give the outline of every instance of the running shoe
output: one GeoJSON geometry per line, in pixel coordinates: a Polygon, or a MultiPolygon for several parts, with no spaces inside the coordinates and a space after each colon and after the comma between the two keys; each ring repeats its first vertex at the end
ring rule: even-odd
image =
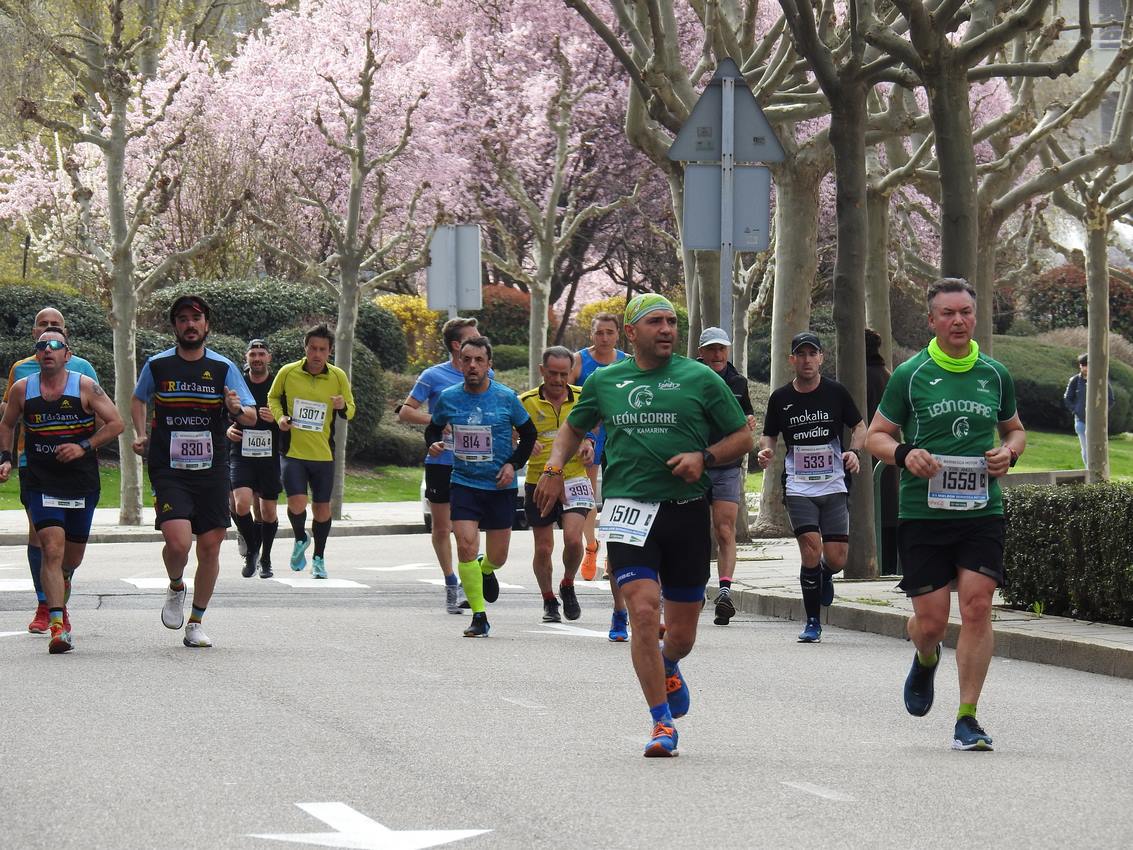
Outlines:
{"type": "Polygon", "coordinates": [[[237,533],[236,537],[239,555],[242,557],[246,557],[248,553],[248,546],[242,534],[237,533]]]}
{"type": "Polygon", "coordinates": [[[565,585],[560,585],[559,589],[562,602],[563,613],[567,620],[573,621],[579,619],[581,615],[581,609],[574,586],[565,585]]]}
{"type": "Polygon", "coordinates": [[[472,621],[469,627],[464,630],[463,635],[470,638],[482,637],[486,638],[489,634],[490,628],[487,618],[486,613],[482,612],[473,615],[472,621]]]}
{"type": "Polygon", "coordinates": [[[461,614],[461,609],[460,604],[461,586],[457,584],[445,586],[446,596],[446,609],[449,614],[461,614]]]}
{"type": "Polygon", "coordinates": [[[820,601],[822,606],[830,607],[833,604],[835,593],[833,578],[833,574],[823,568],[820,593],[820,601]]]}
{"type": "Polygon", "coordinates": [[[983,730],[974,716],[966,715],[956,721],[952,746],[954,750],[973,751],[989,751],[993,750],[991,737],[983,730]]]}
{"type": "Polygon", "coordinates": [[[315,555],[312,559],[312,578],[317,579],[327,579],[324,557],[315,555]]]}
{"type": "Polygon", "coordinates": [[[291,569],[295,571],[303,571],[306,566],[306,551],[310,548],[312,541],[309,535],[304,540],[295,540],[290,561],[291,569]]]}
{"type": "Polygon", "coordinates": [[[809,643],[816,643],[821,641],[822,627],[819,618],[808,618],[803,630],[798,636],[798,642],[809,643]]]}
{"type": "Polygon", "coordinates": [[[679,669],[679,665],[674,665],[672,673],[666,677],[666,686],[667,700],[671,715],[674,719],[682,717],[687,714],[690,706],[690,691],[679,669]]]}
{"type": "Polygon", "coordinates": [[[644,751],[644,756],[648,758],[661,757],[659,758],[675,757],[679,755],[677,750],[678,736],[675,726],[660,721],[655,723],[651,737],[644,751]]]}
{"type": "Polygon", "coordinates": [[[69,633],[72,631],[71,626],[71,622],[69,616],[68,608],[64,605],[63,614],[63,627],[65,631],[69,633]]]}
{"type": "Polygon", "coordinates": [[[243,578],[248,578],[253,577],[257,570],[259,557],[257,552],[249,551],[244,558],[245,562],[241,572],[243,578]]]}
{"type": "Polygon", "coordinates": [[[186,588],[177,591],[167,586],[166,598],[161,611],[161,619],[164,626],[172,630],[180,629],[184,624],[183,608],[186,595],[186,588]]]}
{"type": "Polygon", "coordinates": [[[919,656],[915,652],[913,661],[904,686],[904,701],[907,711],[914,716],[925,716],[931,709],[934,697],[934,679],[936,672],[940,665],[941,655],[941,644],[937,645],[937,663],[931,667],[924,667],[919,661],[919,656]]]}
{"type": "Polygon", "coordinates": [[[483,588],[483,595],[486,602],[493,603],[497,601],[499,597],[500,589],[498,580],[493,571],[491,572],[482,574],[483,588]]]}
{"type": "Polygon", "coordinates": [[[68,652],[73,649],[73,642],[69,631],[62,627],[58,626],[54,626],[50,628],[51,635],[49,649],[49,654],[60,654],[68,652]]]}
{"type": "Polygon", "coordinates": [[[561,622],[559,603],[555,600],[544,600],[543,607],[543,613],[542,622],[557,623],[561,622]]]}
{"type": "Polygon", "coordinates": [[[272,578],[274,574],[270,561],[266,560],[261,560],[259,565],[260,575],[261,579],[267,579],[272,578]]]}
{"type": "Polygon", "coordinates": [[[32,620],[28,625],[27,629],[30,633],[37,634],[43,634],[48,632],[50,624],[50,612],[45,602],[39,602],[32,620]]]}
{"type": "Polygon", "coordinates": [[[592,547],[587,545],[585,554],[580,566],[580,573],[582,578],[587,581],[594,581],[597,571],[597,554],[599,545],[596,541],[592,547]]]}
{"type": "Polygon", "coordinates": [[[736,610],[729,588],[721,588],[714,602],[715,606],[715,613],[714,624],[723,626],[729,624],[731,618],[735,616],[736,610]]]}
{"type": "Polygon", "coordinates": [[[183,642],[186,647],[197,648],[207,648],[213,645],[211,640],[203,630],[202,624],[197,622],[190,622],[186,627],[183,642]]]}
{"type": "Polygon", "coordinates": [[[612,616],[608,637],[609,641],[614,642],[624,642],[628,640],[628,611],[624,610],[614,610],[612,616]]]}

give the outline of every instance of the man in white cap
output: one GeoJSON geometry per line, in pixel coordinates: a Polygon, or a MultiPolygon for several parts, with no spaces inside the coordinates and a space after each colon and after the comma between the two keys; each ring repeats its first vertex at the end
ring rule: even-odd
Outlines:
{"type": "MultiPolygon", "coordinates": [[[[732,578],[736,561],[736,523],[744,493],[744,472],[741,457],[731,463],[712,467],[707,471],[712,484],[711,508],[713,529],[718,549],[717,564],[719,580],[719,591],[715,603],[715,625],[727,625],[736,612],[731,595],[732,578]]],[[[749,393],[747,380],[729,360],[731,341],[726,331],[718,327],[708,327],[702,333],[699,340],[699,360],[714,370],[729,387],[747,418],[748,428],[754,431],[756,421],[749,393]]]]}

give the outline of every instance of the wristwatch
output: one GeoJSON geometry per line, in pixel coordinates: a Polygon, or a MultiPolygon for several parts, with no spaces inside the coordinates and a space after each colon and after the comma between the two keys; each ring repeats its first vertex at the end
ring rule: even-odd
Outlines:
{"type": "Polygon", "coordinates": [[[716,459],[714,455],[708,448],[702,450],[701,454],[702,454],[704,465],[706,468],[714,465],[716,459]]]}
{"type": "Polygon", "coordinates": [[[89,455],[93,453],[94,451],[93,447],[89,439],[83,439],[78,442],[79,446],[83,449],[85,454],[89,455]]]}

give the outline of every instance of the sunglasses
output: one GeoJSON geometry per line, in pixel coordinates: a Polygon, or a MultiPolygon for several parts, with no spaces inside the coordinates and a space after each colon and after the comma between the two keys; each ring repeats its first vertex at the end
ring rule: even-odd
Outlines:
{"type": "Polygon", "coordinates": [[[42,352],[49,349],[53,351],[57,351],[69,348],[65,342],[58,340],[42,340],[35,343],[35,348],[37,352],[42,352]]]}

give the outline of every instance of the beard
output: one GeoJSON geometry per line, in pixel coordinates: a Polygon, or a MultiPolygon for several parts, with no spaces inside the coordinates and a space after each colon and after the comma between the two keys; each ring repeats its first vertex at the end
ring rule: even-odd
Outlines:
{"type": "Polygon", "coordinates": [[[180,335],[175,332],[175,337],[179,346],[187,350],[197,350],[203,347],[208,336],[207,331],[200,335],[197,339],[189,340],[180,335]]]}

